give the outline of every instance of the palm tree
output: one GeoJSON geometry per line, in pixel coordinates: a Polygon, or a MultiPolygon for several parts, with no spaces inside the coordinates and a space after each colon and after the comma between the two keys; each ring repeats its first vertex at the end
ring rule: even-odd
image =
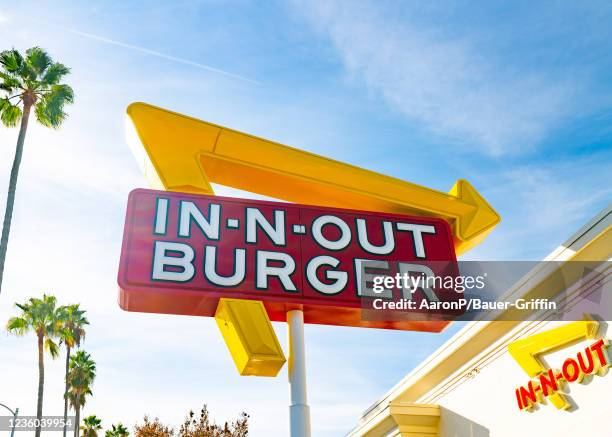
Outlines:
{"type": "MultiPolygon", "coordinates": [[[[59,353],[59,348],[54,340],[57,336],[61,325],[58,315],[58,310],[56,307],[56,297],[44,294],[42,299],[36,298],[31,298],[25,303],[16,305],[21,311],[20,315],[9,319],[7,326],[8,331],[17,335],[24,335],[29,332],[34,332],[37,337],[38,345],[38,357],[39,379],[38,391],[37,412],[38,423],[40,423],[42,416],[43,397],[44,387],[44,352],[45,348],[53,358],[57,357],[59,353]]],[[[39,437],[41,433],[41,427],[37,426],[34,436],[39,437]]]]}
{"type": "Polygon", "coordinates": [[[69,361],[72,347],[78,347],[85,336],[85,325],[89,324],[88,320],[84,317],[85,311],[80,309],[79,304],[65,306],[60,308],[60,319],[62,323],[62,328],[59,333],[61,343],[65,344],[66,348],[65,375],[64,410],[64,423],[63,436],[66,437],[67,429],[68,397],[69,383],[68,384],[69,361]]]}
{"type": "Polygon", "coordinates": [[[74,95],[71,87],[60,82],[64,76],[70,72],[69,68],[60,63],[54,62],[50,56],[42,49],[38,47],[32,47],[26,51],[25,57],[18,51],[14,49],[0,52],[0,91],[4,91],[6,95],[0,99],[0,119],[6,127],[14,127],[20,122],[20,128],[11,172],[0,244],[0,292],[2,284],[3,275],[19,171],[30,113],[33,107],[37,121],[45,127],[58,128],[67,116],[64,110],[65,105],[73,103],[74,95]]]}
{"type": "Polygon", "coordinates": [[[121,422],[116,425],[112,425],[112,429],[105,432],[105,437],[125,437],[129,436],[129,431],[124,426],[121,422]]]}
{"type": "Polygon", "coordinates": [[[102,429],[101,422],[103,421],[94,415],[90,415],[83,419],[83,425],[79,426],[82,431],[81,437],[98,437],[98,431],[102,429]]]}
{"type": "Polygon", "coordinates": [[[80,412],[86,401],[86,396],[92,394],[91,387],[96,375],[96,367],[95,363],[91,358],[89,354],[84,351],[80,350],[70,356],[69,369],[67,379],[69,384],[68,399],[76,414],[75,421],[75,425],[74,437],[78,437],[80,422],[80,412]]]}

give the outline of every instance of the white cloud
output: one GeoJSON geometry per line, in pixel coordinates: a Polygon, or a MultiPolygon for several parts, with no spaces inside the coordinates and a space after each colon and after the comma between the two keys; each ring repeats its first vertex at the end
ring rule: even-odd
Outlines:
{"type": "Polygon", "coordinates": [[[463,143],[491,155],[500,155],[528,149],[538,142],[564,115],[570,99],[576,91],[575,87],[536,71],[511,72],[482,55],[478,42],[465,38],[445,36],[440,31],[415,25],[408,20],[399,23],[392,14],[381,12],[380,5],[372,5],[366,2],[322,1],[314,3],[296,0],[297,7],[319,29],[327,34],[351,77],[363,82],[408,118],[421,124],[430,130],[450,138],[454,144],[463,143]]]}

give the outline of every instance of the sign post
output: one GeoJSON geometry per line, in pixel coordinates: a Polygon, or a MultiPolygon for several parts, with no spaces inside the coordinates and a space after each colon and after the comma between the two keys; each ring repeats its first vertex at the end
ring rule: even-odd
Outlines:
{"type": "Polygon", "coordinates": [[[292,310],[287,313],[289,352],[289,358],[288,375],[290,386],[290,433],[291,437],[311,437],[310,416],[310,410],[307,400],[307,388],[305,354],[304,327],[304,315],[302,310],[292,310]]]}

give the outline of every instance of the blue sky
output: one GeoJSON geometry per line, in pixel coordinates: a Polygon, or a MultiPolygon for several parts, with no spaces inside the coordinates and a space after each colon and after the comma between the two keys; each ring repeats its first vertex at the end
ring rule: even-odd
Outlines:
{"type": "MultiPolygon", "coordinates": [[[[120,420],[131,425],[147,413],[177,424],[187,410],[207,401],[215,417],[227,419],[246,409],[252,415],[253,436],[286,435],[288,394],[285,371],[276,379],[238,378],[213,320],[122,312],[117,306],[116,274],[127,194],[133,188],[146,186],[124,139],[125,108],[131,101],[143,101],[445,191],[459,178],[468,178],[504,218],[486,242],[463,258],[482,260],[540,260],[610,202],[612,182],[612,10],[609,2],[428,2],[322,1],[258,2],[213,0],[162,2],[0,2],[0,48],[42,46],[73,69],[69,80],[78,98],[65,125],[58,133],[34,126],[28,133],[0,310],[0,321],[15,313],[12,304],[48,290],[65,302],[81,301],[93,321],[84,346],[98,362],[98,378],[84,414],[98,414],[106,425],[120,420]]],[[[457,330],[456,326],[439,335],[309,326],[306,331],[314,436],[337,436],[351,429],[361,412],[457,330]]],[[[0,402],[18,406],[24,414],[35,412],[36,367],[34,338],[17,339],[0,333],[0,402]]],[[[44,413],[61,413],[62,363],[49,361],[44,413]]],[[[17,132],[0,127],[0,183],[5,191],[17,132]]],[[[275,324],[284,343],[285,324],[275,324]]]]}

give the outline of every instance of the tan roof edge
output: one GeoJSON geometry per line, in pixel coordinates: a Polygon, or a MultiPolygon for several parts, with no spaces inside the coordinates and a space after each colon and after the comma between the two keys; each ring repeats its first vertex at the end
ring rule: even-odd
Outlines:
{"type": "MultiPolygon", "coordinates": [[[[399,382],[376,403],[366,410],[359,420],[359,424],[348,435],[362,435],[365,431],[374,427],[385,419],[390,402],[399,401],[413,403],[426,394],[459,368],[466,364],[490,345],[508,333],[522,322],[518,321],[477,321],[469,323],[399,382]]],[[[609,259],[612,246],[612,228],[610,221],[612,206],[608,206],[579,230],[564,244],[544,259],[552,261],[580,261],[609,259]]],[[[541,285],[542,281],[534,283],[532,288],[541,285]]],[[[525,290],[526,294],[531,290],[525,290]]]]}

